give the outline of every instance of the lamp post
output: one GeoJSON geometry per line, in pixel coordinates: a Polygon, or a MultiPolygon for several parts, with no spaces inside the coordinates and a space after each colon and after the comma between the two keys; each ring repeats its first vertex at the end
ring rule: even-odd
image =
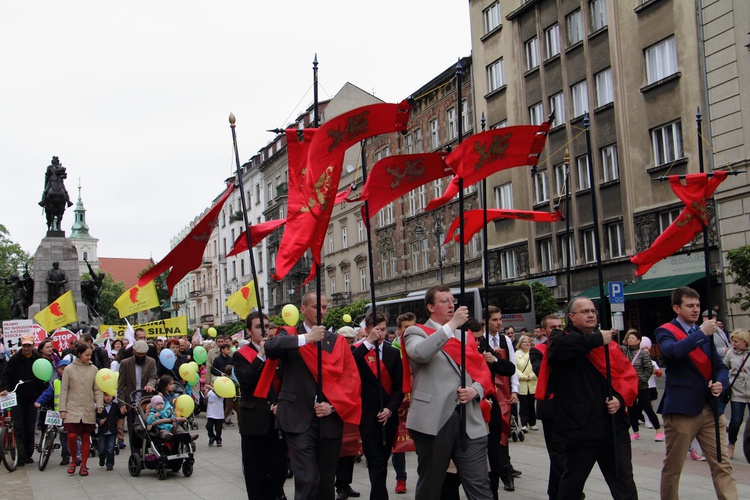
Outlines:
{"type": "MultiPolygon", "coordinates": [[[[443,263],[444,257],[442,243],[442,231],[441,220],[435,217],[435,224],[432,232],[434,234],[437,244],[437,248],[438,252],[437,259],[439,271],[439,279],[441,286],[444,280],[443,273],[443,263]]],[[[425,231],[420,222],[418,223],[414,233],[420,236],[424,236],[425,231]]]]}

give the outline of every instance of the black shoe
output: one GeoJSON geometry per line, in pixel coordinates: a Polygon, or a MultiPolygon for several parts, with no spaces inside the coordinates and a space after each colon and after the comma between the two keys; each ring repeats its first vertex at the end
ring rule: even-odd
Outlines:
{"type": "Polygon", "coordinates": [[[518,477],[522,475],[522,472],[515,469],[513,469],[511,470],[513,477],[518,477]]]}
{"type": "Polygon", "coordinates": [[[356,498],[360,497],[360,492],[355,491],[350,487],[352,486],[347,486],[344,490],[345,494],[349,497],[356,498]]]}
{"type": "Polygon", "coordinates": [[[105,465],[105,460],[104,458],[100,458],[99,462],[99,466],[102,467],[105,465]]]}
{"type": "Polygon", "coordinates": [[[29,457],[24,460],[25,464],[32,464],[34,463],[34,459],[30,457],[29,457]]]}
{"type": "Polygon", "coordinates": [[[107,466],[106,469],[107,471],[111,471],[113,470],[113,466],[107,466]]]}
{"type": "Polygon", "coordinates": [[[68,465],[70,462],[70,458],[68,457],[63,457],[60,463],[60,465],[68,465]]]}
{"type": "Polygon", "coordinates": [[[336,500],[347,500],[348,496],[346,494],[343,490],[338,490],[336,496],[336,500]]]}
{"type": "Polygon", "coordinates": [[[511,491],[509,492],[515,491],[514,483],[513,480],[511,480],[507,482],[504,482],[504,490],[507,491],[511,491]]]}
{"type": "Polygon", "coordinates": [[[119,448],[122,449],[126,448],[126,443],[125,445],[124,441],[120,441],[118,444],[119,448]]]}

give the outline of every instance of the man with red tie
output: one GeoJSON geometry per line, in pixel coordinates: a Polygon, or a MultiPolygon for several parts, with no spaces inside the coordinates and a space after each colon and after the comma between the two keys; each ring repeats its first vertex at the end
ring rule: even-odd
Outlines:
{"type": "Polygon", "coordinates": [[[393,443],[398,427],[398,410],[403,399],[402,383],[403,369],[399,350],[384,342],[386,333],[386,317],[378,312],[375,317],[370,313],[365,320],[367,335],[365,339],[355,346],[353,353],[362,380],[362,415],[360,425],[360,433],[367,463],[371,487],[370,500],[387,499],[388,495],[386,487],[387,465],[393,443]]]}

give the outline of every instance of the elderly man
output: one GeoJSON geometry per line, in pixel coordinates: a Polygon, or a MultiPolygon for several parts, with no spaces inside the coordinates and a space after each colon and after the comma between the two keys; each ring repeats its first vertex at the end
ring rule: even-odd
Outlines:
{"type": "Polygon", "coordinates": [[[127,416],[131,453],[138,453],[142,445],[142,440],[133,429],[136,414],[133,406],[144,393],[138,393],[135,400],[131,400],[131,394],[137,390],[149,393],[154,392],[157,383],[156,362],[147,355],[149,347],[145,340],[139,340],[134,343],[132,350],[134,355],[122,361],[119,369],[118,388],[118,395],[120,410],[122,414],[127,416]]]}
{"type": "Polygon", "coordinates": [[[469,319],[467,306],[455,308],[456,302],[448,286],[439,285],[429,288],[425,294],[425,304],[431,318],[423,326],[411,326],[405,330],[402,344],[408,364],[404,368],[404,380],[413,375],[411,408],[406,423],[415,445],[418,458],[418,479],[415,495],[416,500],[432,500],[440,497],[442,486],[450,460],[455,464],[466,495],[469,500],[491,498],[487,464],[487,428],[479,404],[493,389],[490,372],[471,335],[465,332],[466,375],[465,386],[461,385],[461,333],[457,330],[469,319]],[[466,426],[464,431],[461,424],[460,412],[465,412],[466,426]]]}
{"type": "Polygon", "coordinates": [[[629,434],[629,421],[625,409],[633,403],[637,394],[637,373],[612,338],[613,331],[599,331],[597,311],[592,301],[586,298],[573,298],[566,310],[567,323],[565,331],[553,330],[547,353],[550,370],[549,378],[554,392],[554,430],[565,446],[566,468],[561,479],[557,499],[580,500],[586,480],[597,462],[614,499],[637,499],[637,492],[633,477],[631,448],[629,434]],[[605,349],[609,350],[611,365],[610,374],[606,371],[605,349]],[[609,397],[609,383],[612,383],[613,397],[609,397]]]}

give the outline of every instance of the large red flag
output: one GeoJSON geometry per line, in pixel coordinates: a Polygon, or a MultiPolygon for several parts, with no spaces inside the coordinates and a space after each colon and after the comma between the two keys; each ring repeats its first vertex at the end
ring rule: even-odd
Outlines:
{"type": "Polygon", "coordinates": [[[145,272],[138,281],[138,285],[142,287],[161,274],[171,268],[171,271],[166,279],[166,283],[170,294],[177,283],[189,272],[201,266],[202,257],[213,229],[216,225],[218,217],[224,204],[231,194],[234,188],[234,184],[230,183],[225,192],[217,202],[180,243],[176,246],[158,263],[145,272]]]}
{"type": "MultiPolygon", "coordinates": [[[[368,176],[358,201],[368,200],[370,218],[372,217],[390,202],[418,187],[451,174],[452,170],[445,164],[443,153],[425,153],[419,154],[389,156],[377,162],[368,176]]],[[[363,206],[362,210],[363,220],[368,223],[365,217],[363,206]]]]}
{"type": "MultiPolygon", "coordinates": [[[[500,209],[487,209],[487,218],[488,222],[498,219],[517,219],[538,222],[554,222],[564,220],[563,216],[559,211],[553,212],[500,209]]],[[[472,237],[484,227],[483,209],[464,211],[464,243],[468,244],[472,237]]],[[[444,243],[448,243],[452,240],[459,242],[460,236],[458,233],[460,220],[457,216],[451,224],[447,231],[444,243]]]]}
{"type": "Polygon", "coordinates": [[[442,197],[431,200],[425,208],[426,212],[440,207],[452,199],[458,192],[458,180],[463,179],[465,188],[476,183],[499,171],[520,166],[535,166],[544,147],[550,126],[549,121],[538,126],[524,125],[494,129],[470,136],[448,155],[445,162],[455,171],[455,176],[442,197]]]}
{"type": "Polygon", "coordinates": [[[726,179],[727,171],[717,170],[710,175],[703,173],[685,175],[685,184],[682,184],[679,175],[669,176],[670,185],[675,193],[686,206],[679,215],[665,231],[660,234],[648,249],[630,258],[631,262],[638,266],[635,272],[637,276],[645,274],[652,266],[661,260],[672,255],[689,242],[708,224],[706,209],[707,202],[720,183],[726,179]]]}
{"type": "MultiPolygon", "coordinates": [[[[252,225],[250,225],[250,233],[252,245],[256,246],[271,233],[286,222],[286,219],[281,219],[277,220],[272,220],[252,225]]],[[[233,244],[233,248],[226,256],[227,258],[248,250],[247,240],[245,231],[242,231],[233,244]]]]}

